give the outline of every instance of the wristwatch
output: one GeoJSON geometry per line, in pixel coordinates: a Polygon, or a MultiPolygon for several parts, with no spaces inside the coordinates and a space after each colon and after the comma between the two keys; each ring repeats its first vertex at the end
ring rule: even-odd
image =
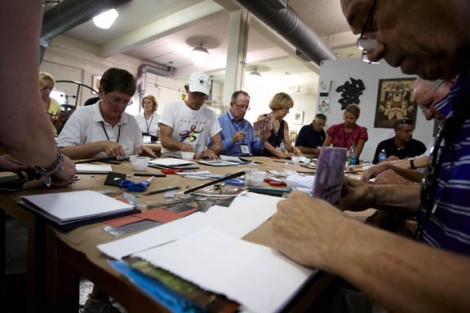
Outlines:
{"type": "Polygon", "coordinates": [[[414,159],[410,158],[409,159],[409,165],[410,169],[417,169],[417,168],[414,163],[414,159]]]}

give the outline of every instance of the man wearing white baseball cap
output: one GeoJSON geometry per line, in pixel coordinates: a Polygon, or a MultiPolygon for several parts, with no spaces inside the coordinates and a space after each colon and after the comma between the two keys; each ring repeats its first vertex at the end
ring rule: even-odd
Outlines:
{"type": "Polygon", "coordinates": [[[184,86],[188,95],[186,101],[180,100],[166,105],[159,121],[162,150],[163,154],[173,151],[184,151],[195,152],[195,158],[201,158],[216,159],[222,148],[222,143],[220,134],[221,130],[217,117],[213,111],[203,106],[206,98],[210,93],[212,81],[210,77],[205,73],[195,72],[189,78],[188,83],[184,86]],[[207,146],[209,137],[211,140],[211,147],[207,146]]]}

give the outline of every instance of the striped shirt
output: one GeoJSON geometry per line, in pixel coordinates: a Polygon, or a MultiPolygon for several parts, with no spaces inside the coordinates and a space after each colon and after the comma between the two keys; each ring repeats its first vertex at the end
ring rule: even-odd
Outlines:
{"type": "MultiPolygon", "coordinates": [[[[434,194],[433,199],[424,202],[419,221],[423,229],[421,240],[430,245],[470,256],[470,113],[470,76],[461,77],[451,90],[448,96],[435,106],[446,116],[451,118],[453,114],[465,116],[463,124],[457,132],[455,137],[448,142],[443,141],[437,155],[441,165],[437,167],[437,183],[434,194]],[[455,111],[456,106],[460,107],[459,112],[455,111]]],[[[455,121],[451,119],[446,122],[446,126],[455,125],[455,121]]]]}

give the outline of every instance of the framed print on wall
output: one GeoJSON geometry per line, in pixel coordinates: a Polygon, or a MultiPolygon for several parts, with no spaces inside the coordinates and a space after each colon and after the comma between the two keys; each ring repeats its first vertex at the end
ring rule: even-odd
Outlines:
{"type": "Polygon", "coordinates": [[[412,94],[413,87],[415,80],[414,78],[397,78],[395,79],[380,79],[379,82],[378,93],[375,118],[374,127],[379,128],[393,128],[395,121],[404,118],[410,118],[415,123],[416,121],[417,107],[414,102],[412,94]]]}
{"type": "Polygon", "coordinates": [[[304,113],[303,111],[295,111],[293,112],[294,120],[293,124],[300,125],[304,124],[303,123],[304,113]]]}
{"type": "MultiPolygon", "coordinates": [[[[101,76],[96,75],[92,75],[92,86],[91,86],[94,90],[98,91],[100,84],[101,76]]],[[[95,95],[98,93],[92,91],[91,93],[95,95]]]]}

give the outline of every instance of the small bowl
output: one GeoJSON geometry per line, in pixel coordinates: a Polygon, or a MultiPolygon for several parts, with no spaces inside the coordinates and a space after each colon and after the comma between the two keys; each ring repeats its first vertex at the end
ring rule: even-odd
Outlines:
{"type": "Polygon", "coordinates": [[[195,152],[194,154],[194,152],[182,151],[181,152],[182,159],[187,160],[193,160],[195,152]]]}
{"type": "Polygon", "coordinates": [[[144,171],[147,169],[150,159],[151,158],[142,156],[138,156],[136,157],[131,159],[131,166],[133,170],[138,171],[144,171]]]}

